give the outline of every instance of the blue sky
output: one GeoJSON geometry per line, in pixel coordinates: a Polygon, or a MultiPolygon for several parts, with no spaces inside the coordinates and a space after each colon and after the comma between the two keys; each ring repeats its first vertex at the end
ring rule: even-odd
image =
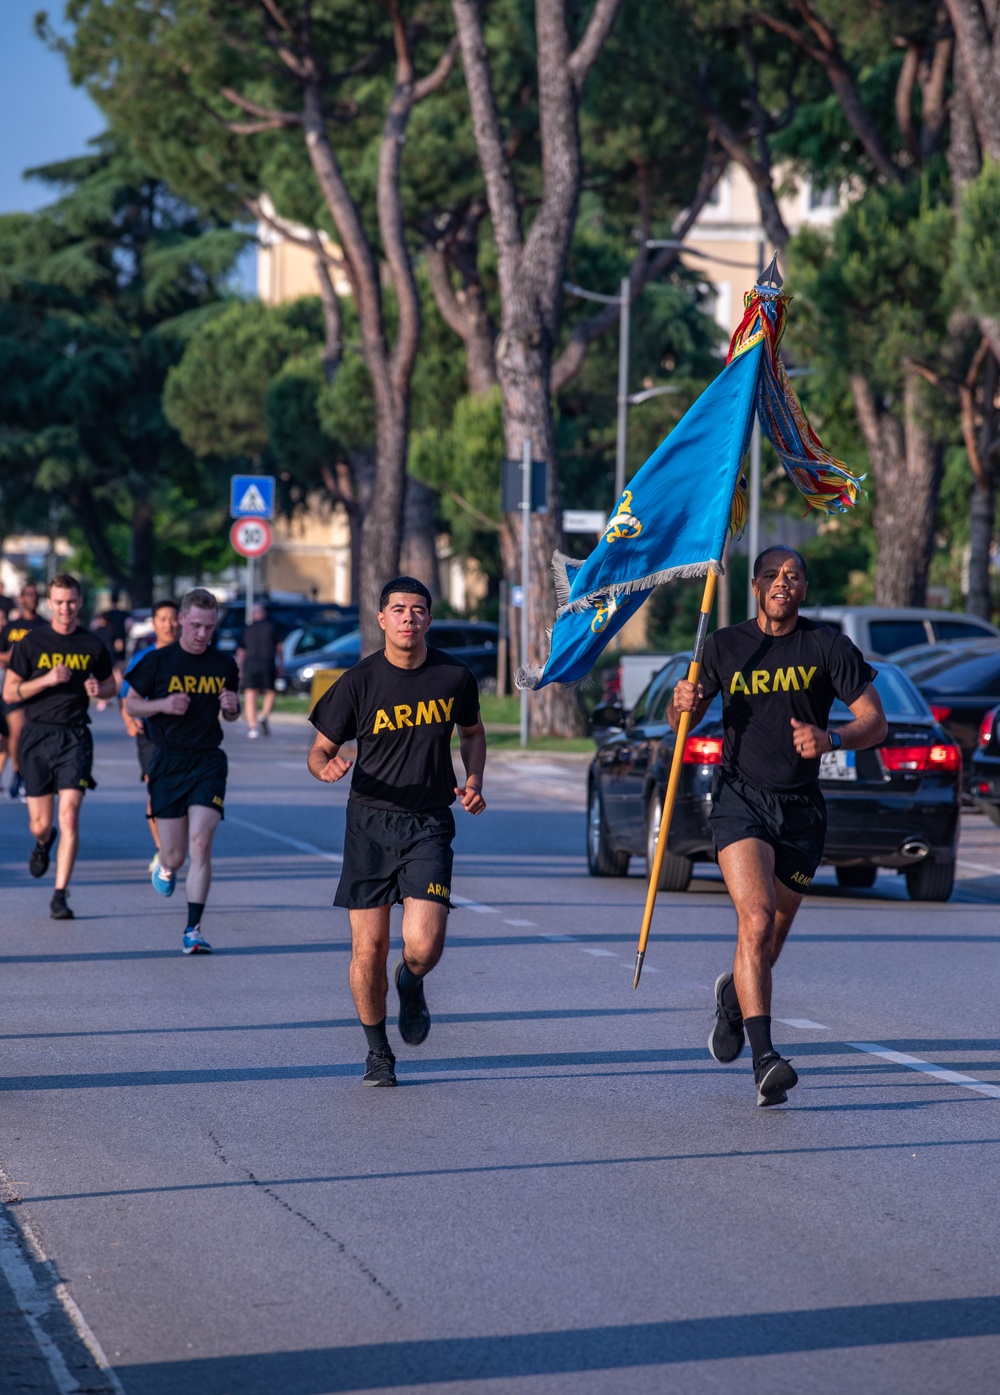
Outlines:
{"type": "MultiPolygon", "coordinates": [[[[23,178],[23,170],[84,153],[89,139],[103,131],[105,123],[102,114],[84,91],[71,85],[64,60],[34,37],[33,18],[44,7],[57,25],[63,13],[63,0],[0,0],[0,214],[34,210],[57,197],[56,190],[23,178]]],[[[252,249],[238,263],[237,284],[242,293],[255,293],[255,255],[252,249]]]]}
{"type": "MultiPolygon", "coordinates": [[[[0,212],[30,211],[51,200],[53,191],[22,178],[23,169],[84,153],[87,140],[103,130],[103,117],[89,97],[71,84],[62,58],[47,49],[33,34],[33,16],[44,4],[44,0],[0,0],[0,167],[0,212]]],[[[62,4],[57,0],[47,8],[56,19],[61,15],[62,4]]]]}

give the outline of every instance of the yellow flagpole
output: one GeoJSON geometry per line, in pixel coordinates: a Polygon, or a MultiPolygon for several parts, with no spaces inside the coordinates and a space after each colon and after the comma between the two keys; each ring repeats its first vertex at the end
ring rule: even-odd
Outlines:
{"type": "MultiPolygon", "coordinates": [[[[667,841],[682,770],[684,748],[691,724],[691,712],[683,712],[680,718],[667,788],[661,818],[655,854],[650,876],[641,930],[639,937],[633,987],[638,987],[645,955],[667,841]]],[[[718,576],[711,566],[706,577],[695,643],[687,678],[692,683],[698,682],[718,576]]]]}

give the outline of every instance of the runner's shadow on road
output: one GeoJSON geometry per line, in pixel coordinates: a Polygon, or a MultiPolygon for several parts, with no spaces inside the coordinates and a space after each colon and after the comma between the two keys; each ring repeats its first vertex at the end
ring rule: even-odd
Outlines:
{"type": "Polygon", "coordinates": [[[509,1334],[407,1340],[347,1346],[122,1365],[116,1371],[130,1395],[175,1395],[179,1391],[197,1391],[199,1395],[225,1395],[237,1389],[241,1395],[322,1395],[465,1382],[485,1382],[648,1367],[872,1347],[892,1348],[908,1344],[1000,1335],[1000,1297],[973,1297],[793,1310],[509,1334]]]}

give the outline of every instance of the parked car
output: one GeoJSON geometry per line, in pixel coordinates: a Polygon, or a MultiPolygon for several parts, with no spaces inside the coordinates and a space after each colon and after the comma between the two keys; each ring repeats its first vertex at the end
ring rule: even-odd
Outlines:
{"type": "Polygon", "coordinates": [[[905,672],[926,699],[939,723],[961,749],[965,766],[965,788],[968,793],[971,786],[971,760],[977,748],[980,728],[986,714],[1000,702],[1000,639],[978,642],[927,646],[922,656],[914,652],[906,657],[905,672]]]}
{"type": "MultiPolygon", "coordinates": [[[[317,602],[269,598],[266,594],[261,594],[256,600],[267,607],[269,618],[277,625],[281,639],[295,628],[307,625],[321,625],[338,626],[340,635],[358,626],[359,607],[317,602]]],[[[220,651],[234,653],[240,646],[245,626],[245,599],[239,598],[221,608],[214,641],[220,651]]]]}
{"type": "Polygon", "coordinates": [[[977,744],[970,763],[970,776],[968,789],[973,803],[982,810],[993,823],[1000,826],[1000,728],[1000,706],[991,709],[985,714],[980,725],[977,744]]]}
{"type": "MultiPolygon", "coordinates": [[[[466,663],[475,675],[483,692],[496,692],[498,627],[488,622],[442,620],[433,622],[427,640],[432,646],[443,650],[466,663]]],[[[285,678],[289,691],[308,692],[317,669],[348,668],[359,662],[361,649],[361,632],[356,629],[334,641],[285,664],[285,678]]]]}
{"type": "MultiPolygon", "coordinates": [[[[322,648],[347,635],[353,635],[357,622],[342,620],[334,623],[299,626],[289,632],[282,641],[283,667],[286,671],[293,663],[303,665],[322,648]]],[[[276,690],[282,692],[288,690],[288,682],[284,672],[276,678],[276,690]]]]}
{"type": "MultiPolygon", "coordinates": [[[[904,873],[909,896],[917,900],[946,901],[954,882],[960,807],[961,757],[908,677],[891,663],[881,663],[876,681],[890,727],[882,746],[868,751],[830,753],[821,764],[820,784],[827,802],[828,826],[823,863],[835,866],[838,883],[846,887],[873,886],[880,866],[904,873]]],[[[664,794],[676,740],[665,718],[675,681],[683,675],[689,658],[675,655],[654,678],[619,731],[614,732],[599,746],[588,772],[587,858],[591,876],[625,876],[631,856],[645,857],[647,876],[654,857],[664,794]]],[[[708,816],[713,775],[722,758],[723,736],[721,696],[686,740],[680,786],[661,875],[660,889],[682,892],[689,885],[694,862],[715,860],[708,816]]],[[[830,716],[833,727],[851,719],[848,708],[836,702],[830,716]]]]}
{"type": "Polygon", "coordinates": [[[1000,638],[1000,629],[977,616],[958,612],[948,612],[927,608],[897,608],[866,606],[821,606],[803,608],[800,613],[804,616],[823,623],[845,634],[868,656],[892,658],[900,650],[923,644],[938,644],[953,641],[1000,638]]]}

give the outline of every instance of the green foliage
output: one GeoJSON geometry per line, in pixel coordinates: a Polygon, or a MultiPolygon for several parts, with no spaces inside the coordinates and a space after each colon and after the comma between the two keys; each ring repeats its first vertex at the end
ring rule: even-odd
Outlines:
{"type": "Polygon", "coordinates": [[[976,313],[989,316],[1000,315],[1000,287],[997,282],[1000,259],[1000,163],[986,159],[978,176],[962,191],[954,254],[956,279],[970,306],[976,313]]]}

